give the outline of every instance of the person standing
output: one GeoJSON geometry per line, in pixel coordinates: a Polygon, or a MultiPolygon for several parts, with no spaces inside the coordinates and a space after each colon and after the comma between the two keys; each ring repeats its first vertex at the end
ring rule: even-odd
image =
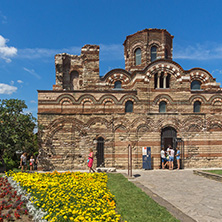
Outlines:
{"type": "Polygon", "coordinates": [[[162,148],[160,153],[161,155],[162,169],[166,168],[165,167],[166,158],[164,148],[162,148]]]}
{"type": "Polygon", "coordinates": [[[92,168],[93,164],[93,160],[94,156],[93,150],[91,147],[90,150],[88,151],[90,151],[87,162],[88,162],[89,172],[89,174],[92,170],[94,172],[96,171],[92,168]]]}
{"type": "Polygon", "coordinates": [[[25,171],[26,171],[27,167],[27,153],[25,152],[21,155],[20,160],[20,164],[22,172],[25,171]]]}
{"type": "Polygon", "coordinates": [[[170,148],[169,152],[170,150],[169,157],[170,164],[169,165],[169,169],[173,170],[174,166],[174,162],[173,164],[174,160],[174,156],[175,152],[173,148],[171,146],[170,148]]]}
{"type": "Polygon", "coordinates": [[[176,150],[177,150],[176,154],[177,166],[177,170],[181,169],[180,168],[180,150],[177,146],[176,150]]]}
{"type": "Polygon", "coordinates": [[[30,158],[30,171],[33,171],[34,169],[34,163],[35,161],[32,155],[30,158]]]}

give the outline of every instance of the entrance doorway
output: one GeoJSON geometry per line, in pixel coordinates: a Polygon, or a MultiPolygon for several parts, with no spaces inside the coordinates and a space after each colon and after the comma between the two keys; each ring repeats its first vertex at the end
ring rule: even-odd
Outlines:
{"type": "MultiPolygon", "coordinates": [[[[173,149],[174,149],[176,155],[177,138],[177,131],[172,127],[165,127],[167,128],[163,128],[161,134],[161,149],[164,148],[165,152],[167,148],[170,144],[173,149]]],[[[177,165],[176,158],[174,158],[174,167],[178,166],[177,165]]]]}
{"type": "Polygon", "coordinates": [[[97,167],[103,167],[105,166],[104,161],[104,138],[100,137],[97,139],[97,145],[96,152],[97,150],[96,154],[97,162],[97,167]]]}

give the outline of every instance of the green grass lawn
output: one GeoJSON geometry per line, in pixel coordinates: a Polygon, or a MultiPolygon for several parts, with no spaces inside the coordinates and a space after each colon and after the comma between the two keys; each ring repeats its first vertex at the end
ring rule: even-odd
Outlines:
{"type": "Polygon", "coordinates": [[[208,172],[216,174],[222,175],[222,170],[206,170],[206,172],[208,172]]]}
{"type": "Polygon", "coordinates": [[[154,201],[146,194],[139,188],[132,183],[127,180],[122,174],[108,174],[108,186],[112,194],[114,194],[116,199],[117,209],[118,213],[121,214],[123,220],[130,222],[152,222],[165,221],[169,222],[176,221],[180,221],[175,218],[163,207],[158,204],[154,201]]]}

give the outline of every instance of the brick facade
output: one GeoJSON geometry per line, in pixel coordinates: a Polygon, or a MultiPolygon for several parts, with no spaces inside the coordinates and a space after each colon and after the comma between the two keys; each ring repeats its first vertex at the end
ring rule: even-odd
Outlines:
{"type": "Polygon", "coordinates": [[[99,76],[99,45],[85,45],[82,49],[80,56],[63,53],[55,56],[56,82],[52,90],[38,90],[38,121],[43,127],[43,131],[40,136],[41,142],[40,165],[45,169],[85,169],[88,152],[91,146],[97,154],[94,166],[101,165],[106,167],[127,168],[128,162],[128,145],[131,144],[133,153],[133,168],[142,168],[142,146],[151,146],[152,165],[154,169],[160,167],[160,147],[166,147],[170,142],[174,147],[178,144],[182,149],[183,164],[185,168],[194,167],[222,167],[222,90],[220,86],[208,71],[200,68],[185,70],[178,64],[172,60],[172,43],[173,37],[166,30],[158,29],[146,29],[126,37],[124,44],[125,69],[113,69],[102,77],[99,76]],[[135,54],[138,48],[140,53],[135,54]],[[177,142],[179,137],[182,142],[177,142]]]}

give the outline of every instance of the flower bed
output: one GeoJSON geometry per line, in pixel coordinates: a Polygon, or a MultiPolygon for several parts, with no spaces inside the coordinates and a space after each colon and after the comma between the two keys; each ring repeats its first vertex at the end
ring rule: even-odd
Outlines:
{"type": "Polygon", "coordinates": [[[13,189],[7,178],[1,177],[0,178],[0,222],[7,221],[19,221],[27,222],[32,220],[32,216],[29,215],[28,210],[26,207],[27,200],[22,199],[22,196],[18,194],[16,190],[13,189]]]}
{"type": "Polygon", "coordinates": [[[31,193],[31,199],[36,209],[41,208],[48,213],[44,216],[44,220],[53,221],[120,221],[120,215],[116,214],[114,197],[107,188],[107,175],[103,173],[92,173],[94,174],[76,172],[74,173],[69,172],[63,173],[56,172],[43,174],[37,173],[15,173],[11,171],[7,173],[7,176],[11,177],[25,189],[27,193],[31,193]]]}

